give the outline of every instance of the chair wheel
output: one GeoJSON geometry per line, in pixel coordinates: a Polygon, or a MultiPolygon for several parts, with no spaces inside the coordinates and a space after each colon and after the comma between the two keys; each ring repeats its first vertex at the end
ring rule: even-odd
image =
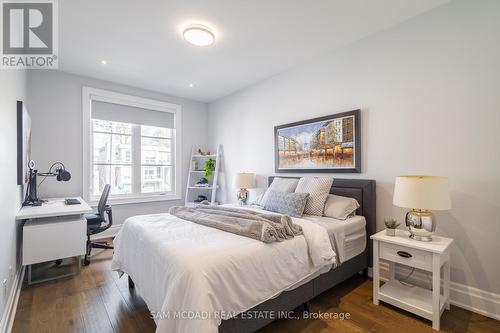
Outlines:
{"type": "Polygon", "coordinates": [[[63,260],[61,259],[59,259],[55,261],[55,265],[58,266],[60,266],[62,264],[63,260]]]}
{"type": "Polygon", "coordinates": [[[90,264],[90,260],[87,258],[86,257],[83,261],[84,266],[88,266],[90,264]]]}

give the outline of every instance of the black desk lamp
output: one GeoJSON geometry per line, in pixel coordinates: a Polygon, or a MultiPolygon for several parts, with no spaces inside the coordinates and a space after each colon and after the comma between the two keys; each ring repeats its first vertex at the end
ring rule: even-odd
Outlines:
{"type": "Polygon", "coordinates": [[[44,201],[38,198],[37,193],[37,176],[45,177],[40,184],[44,181],[47,176],[56,177],[56,181],[68,181],[71,179],[71,175],[65,168],[64,164],[60,162],[54,162],[46,173],[38,173],[38,170],[35,170],[35,163],[32,159],[28,164],[29,170],[29,179],[25,199],[22,206],[40,206],[44,201]]]}

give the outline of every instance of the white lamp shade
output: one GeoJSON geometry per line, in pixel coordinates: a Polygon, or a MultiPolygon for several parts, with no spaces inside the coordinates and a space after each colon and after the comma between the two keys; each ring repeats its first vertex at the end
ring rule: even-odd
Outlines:
{"type": "Polygon", "coordinates": [[[393,204],[400,207],[430,210],[447,210],[451,208],[451,203],[449,191],[448,177],[428,176],[398,176],[396,179],[393,198],[393,204]]]}
{"type": "Polygon", "coordinates": [[[234,188],[243,189],[241,188],[247,189],[254,188],[255,186],[255,174],[253,173],[237,173],[235,176],[233,184],[234,188]]]}

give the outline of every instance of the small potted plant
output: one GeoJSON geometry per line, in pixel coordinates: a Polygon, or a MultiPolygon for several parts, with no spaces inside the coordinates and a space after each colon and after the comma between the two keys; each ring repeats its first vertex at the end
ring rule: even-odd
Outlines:
{"type": "Polygon", "coordinates": [[[389,219],[385,219],[384,221],[386,228],[386,235],[391,236],[395,236],[397,227],[401,224],[397,223],[397,220],[393,218],[387,218],[389,219]]]}
{"type": "Polygon", "coordinates": [[[214,160],[211,158],[210,158],[205,162],[204,167],[204,176],[207,180],[211,180],[212,175],[213,177],[213,173],[215,170],[215,160],[214,160]]]}

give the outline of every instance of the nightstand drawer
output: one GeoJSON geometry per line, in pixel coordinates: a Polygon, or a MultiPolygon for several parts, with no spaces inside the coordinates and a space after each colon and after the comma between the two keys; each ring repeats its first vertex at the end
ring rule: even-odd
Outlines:
{"type": "Polygon", "coordinates": [[[432,271],[432,253],[424,251],[406,247],[388,243],[380,242],[379,255],[381,259],[385,259],[394,262],[429,271],[432,271]]]}

